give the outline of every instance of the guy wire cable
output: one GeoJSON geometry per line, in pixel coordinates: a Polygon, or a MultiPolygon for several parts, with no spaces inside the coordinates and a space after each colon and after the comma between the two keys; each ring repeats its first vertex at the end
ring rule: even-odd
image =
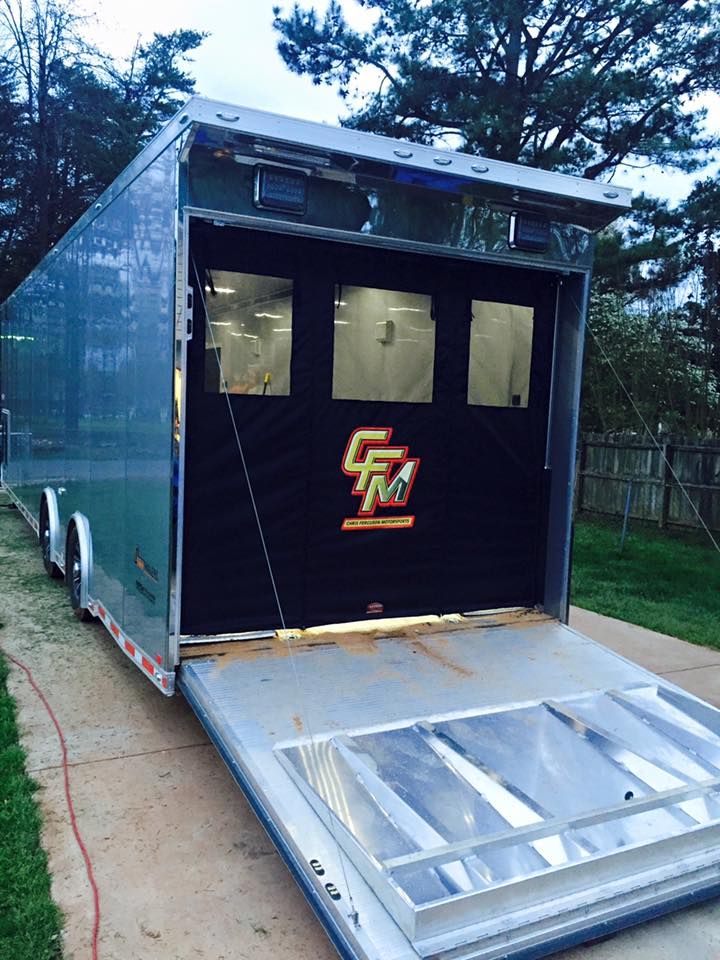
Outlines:
{"type": "MultiPolygon", "coordinates": [[[[632,407],[642,424],[644,429],[659,452],[668,469],[696,516],[701,526],[705,531],[716,550],[720,554],[720,545],[705,522],[689,493],[680,479],[663,450],[662,445],[658,442],[646,421],[603,346],[601,341],[588,320],[586,320],[586,326],[603,357],[616,379],[623,392],[631,403],[632,407]]],[[[579,314],[583,315],[572,294],[571,297],[573,303],[579,314]]]]}
{"type": "MultiPolygon", "coordinates": [[[[229,415],[242,467],[272,589],[297,690],[301,717],[311,743],[314,747],[315,740],[308,713],[291,640],[289,635],[259,512],[243,448],[223,371],[221,359],[213,333],[206,299],[194,257],[192,263],[202,303],[206,328],[209,333],[219,372],[222,390],[226,400],[229,415]]],[[[354,902],[345,865],[345,854],[337,838],[333,811],[328,803],[328,821],[332,837],[336,847],[351,910],[350,917],[355,925],[359,926],[359,915],[354,902]]]]}

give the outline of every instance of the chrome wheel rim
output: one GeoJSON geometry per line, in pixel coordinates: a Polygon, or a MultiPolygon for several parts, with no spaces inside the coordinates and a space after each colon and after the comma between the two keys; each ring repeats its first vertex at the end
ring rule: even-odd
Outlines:
{"type": "Polygon", "coordinates": [[[71,568],[71,576],[73,595],[79,603],[80,598],[81,582],[82,578],[81,563],[79,550],[77,546],[73,552],[71,568]]]}
{"type": "Polygon", "coordinates": [[[42,532],[42,550],[43,558],[46,563],[50,563],[50,535],[49,526],[45,522],[42,532]]]}

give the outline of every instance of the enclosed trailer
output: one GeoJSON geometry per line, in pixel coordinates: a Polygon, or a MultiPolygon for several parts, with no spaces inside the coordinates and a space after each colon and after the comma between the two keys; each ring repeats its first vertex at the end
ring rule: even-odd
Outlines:
{"type": "Polygon", "coordinates": [[[628,191],[553,173],[194,99],[155,138],[2,307],[2,481],[39,537],[48,574],[65,576],[78,615],[99,618],[120,647],[167,696],[179,689],[194,709],[342,955],[359,960],[537,957],[715,894],[720,890],[720,713],[567,627],[573,482],[584,324],[595,232],[629,208],[628,191]]]}

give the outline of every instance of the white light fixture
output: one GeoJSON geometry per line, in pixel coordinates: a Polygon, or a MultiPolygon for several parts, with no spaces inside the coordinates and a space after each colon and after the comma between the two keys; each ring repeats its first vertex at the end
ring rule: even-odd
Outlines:
{"type": "Polygon", "coordinates": [[[282,319],[284,315],[280,314],[275,314],[263,312],[258,312],[253,315],[258,318],[277,319],[282,319]]]}
{"type": "Polygon", "coordinates": [[[211,325],[216,326],[223,327],[227,327],[231,326],[231,322],[229,321],[224,322],[216,321],[211,321],[211,325]]]}
{"type": "Polygon", "coordinates": [[[387,320],[383,321],[376,321],[375,328],[376,333],[375,338],[380,344],[389,344],[393,342],[394,336],[394,322],[391,320],[387,320]]]}

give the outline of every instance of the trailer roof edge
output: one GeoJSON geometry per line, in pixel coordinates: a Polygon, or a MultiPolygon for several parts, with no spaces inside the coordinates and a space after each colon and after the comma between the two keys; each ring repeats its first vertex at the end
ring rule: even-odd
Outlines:
{"type": "Polygon", "coordinates": [[[578,201],[580,211],[583,204],[606,208],[609,222],[631,209],[631,189],[560,173],[407,141],[385,136],[254,109],[197,96],[189,100],[184,109],[193,122],[258,136],[356,156],[399,166],[438,171],[483,183],[526,190],[578,201]]]}
{"type": "Polygon", "coordinates": [[[517,191],[513,196],[521,207],[526,196],[529,202],[538,197],[570,201],[574,208],[571,222],[597,231],[631,209],[631,190],[573,176],[392,138],[388,137],[240,106],[195,95],[170,119],[11,293],[5,302],[10,301],[37,270],[42,270],[81,233],[159,156],[194,125],[218,128],[260,138],[353,156],[400,167],[429,171],[517,191]]]}

